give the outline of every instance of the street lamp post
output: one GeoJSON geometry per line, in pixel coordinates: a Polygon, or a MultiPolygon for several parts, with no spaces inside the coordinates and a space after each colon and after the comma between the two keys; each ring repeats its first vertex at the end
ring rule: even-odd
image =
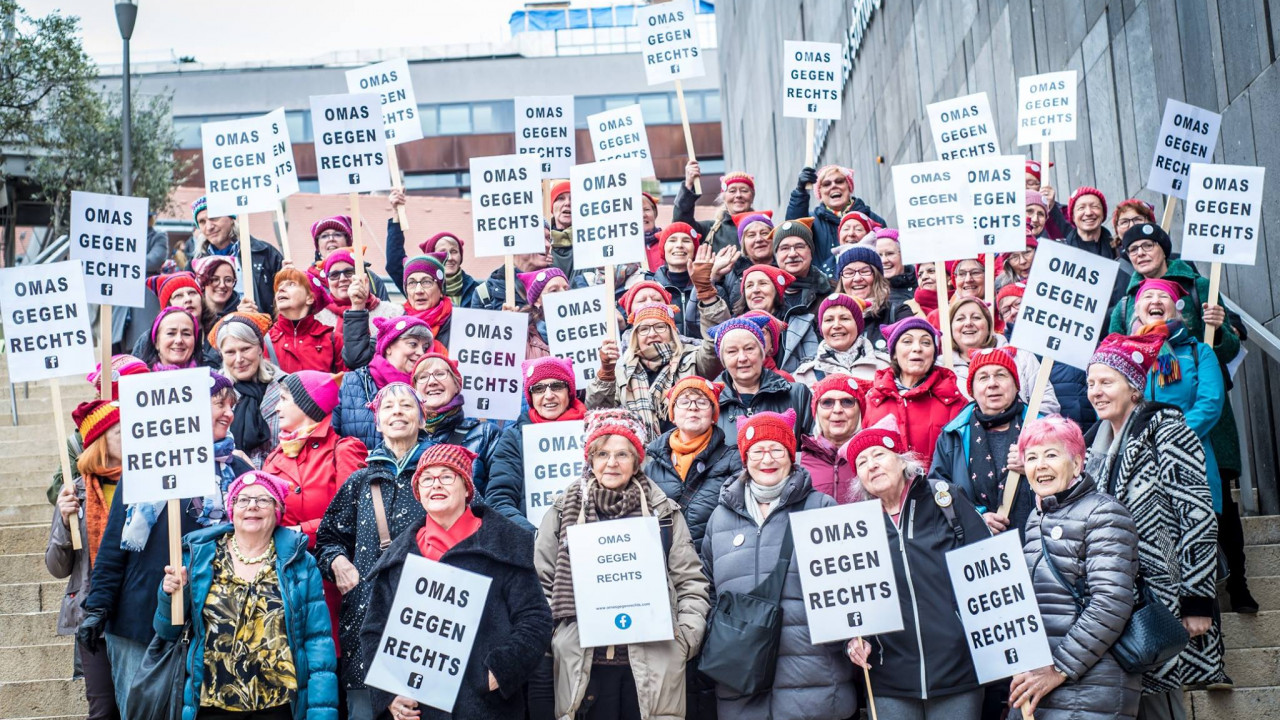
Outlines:
{"type": "Polygon", "coordinates": [[[131,192],[131,111],[130,40],[134,29],[137,13],[137,0],[115,0],[115,11],[119,29],[123,42],[123,54],[122,143],[122,161],[123,181],[121,194],[128,196],[131,192]]]}

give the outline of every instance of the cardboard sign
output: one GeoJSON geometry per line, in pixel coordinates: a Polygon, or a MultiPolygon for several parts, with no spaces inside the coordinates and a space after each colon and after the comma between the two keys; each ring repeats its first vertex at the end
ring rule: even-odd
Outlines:
{"type": "Polygon", "coordinates": [[[1169,98],[1166,104],[1164,115],[1156,143],[1147,183],[1147,188],[1159,193],[1170,195],[1186,200],[1188,180],[1191,163],[1212,163],[1221,124],[1222,115],[1169,98]]]}
{"type": "Polygon", "coordinates": [[[975,233],[979,252],[992,253],[1020,252],[1026,249],[1025,202],[1025,158],[1021,155],[999,155],[965,162],[965,172],[972,199],[971,223],[975,233]]]}
{"type": "Polygon", "coordinates": [[[595,162],[629,159],[638,161],[640,169],[640,177],[656,177],[647,132],[640,106],[636,104],[622,107],[588,116],[588,124],[594,155],[595,162]]]}
{"type": "Polygon", "coordinates": [[[967,186],[967,167],[961,163],[929,162],[894,166],[892,172],[894,191],[901,241],[903,262],[913,264],[975,257],[978,253],[970,219],[972,212],[972,195],[967,186]]]}
{"type": "Polygon", "coordinates": [[[841,71],[842,54],[841,45],[834,43],[795,41],[785,41],[783,96],[783,116],[789,117],[840,120],[842,111],[841,95],[844,77],[841,71]]]}
{"type": "Polygon", "coordinates": [[[539,169],[541,179],[558,179],[568,177],[569,170],[576,161],[576,140],[574,95],[557,96],[536,96],[518,97],[514,98],[515,118],[515,141],[517,154],[533,154],[540,158],[539,169]]]}
{"type": "Polygon", "coordinates": [[[452,315],[449,348],[449,356],[457,362],[463,381],[462,394],[465,399],[464,412],[466,417],[499,420],[514,420],[519,417],[523,398],[523,388],[520,368],[525,359],[529,317],[526,313],[494,311],[455,307],[452,315]]]}
{"type": "Polygon", "coordinates": [[[93,303],[132,307],[145,307],[146,254],[148,237],[148,202],[146,198],[114,196],[87,192],[71,191],[70,258],[81,262],[84,273],[86,299],[93,303]]]}
{"type": "Polygon", "coordinates": [[[392,185],[388,165],[386,140],[384,136],[380,97],[375,94],[345,94],[340,95],[311,96],[310,100],[317,173],[321,194],[337,194],[391,189],[392,185]]]}
{"type": "Polygon", "coordinates": [[[16,383],[87,374],[96,367],[92,334],[85,296],[85,280],[81,263],[74,261],[59,262],[0,269],[0,311],[3,315],[3,334],[11,383],[16,383]]]}
{"type": "Polygon", "coordinates": [[[1191,167],[1182,243],[1182,259],[1189,261],[1202,261],[1252,265],[1256,263],[1259,224],[1262,209],[1265,168],[1261,167],[1193,163],[1191,167]]]}
{"type": "Polygon", "coordinates": [[[1018,81],[1018,126],[1016,145],[1030,145],[1047,142],[1074,141],[1076,137],[1078,74],[1075,70],[1020,77],[1018,81]]]}
{"type": "Polygon", "coordinates": [[[655,517],[649,516],[572,525],[566,529],[577,615],[580,646],[584,648],[672,640],[674,633],[659,524],[655,517]]]}
{"type": "Polygon", "coordinates": [[[205,496],[218,490],[218,474],[214,466],[210,392],[212,380],[208,368],[196,368],[126,376],[119,379],[124,503],[128,504],[158,502],[175,499],[205,496]]]}
{"type": "Polygon", "coordinates": [[[539,528],[543,517],[569,485],[582,476],[584,465],[584,420],[526,424],[522,430],[525,500],[525,514],[530,523],[539,528]]]}
{"type": "Polygon", "coordinates": [[[636,10],[636,22],[643,36],[642,52],[645,64],[647,83],[653,85],[672,80],[701,77],[706,75],[695,20],[695,12],[692,0],[671,0],[665,3],[642,6],[636,10]]]}
{"type": "Polygon", "coordinates": [[[572,205],[573,260],[576,268],[591,268],[644,261],[644,252],[641,171],[635,161],[617,160],[573,166],[570,173],[570,192],[572,205]]]}
{"type": "Polygon", "coordinates": [[[1010,342],[1015,346],[1086,371],[1089,360],[1099,341],[1118,267],[1116,262],[1058,242],[1047,242],[1040,245],[1026,285],[1026,289],[1010,342]]]}
{"type": "Polygon", "coordinates": [[[1006,532],[948,552],[946,559],[951,582],[979,683],[983,684],[1052,664],[1053,660],[1018,532],[1006,532]]]}
{"type": "Polygon", "coordinates": [[[601,343],[608,335],[608,313],[614,311],[614,304],[605,285],[595,285],[590,287],[543,295],[544,313],[546,319],[549,349],[552,355],[572,360],[577,387],[584,388],[596,375],[599,365],[599,351],[601,343]]]}
{"type": "Polygon", "coordinates": [[[219,217],[272,210],[278,199],[275,181],[276,176],[270,124],[266,116],[257,116],[241,119],[201,124],[203,164],[209,217],[219,217]]]}
{"type": "Polygon", "coordinates": [[[811,642],[816,644],[899,631],[904,628],[899,597],[880,501],[872,500],[801,512],[791,513],[790,520],[811,642]]]}
{"type": "Polygon", "coordinates": [[[347,91],[352,94],[375,93],[379,96],[386,142],[395,145],[420,139],[424,137],[407,60],[399,59],[346,71],[347,91]]]}
{"type": "Polygon", "coordinates": [[[927,109],[938,159],[944,161],[972,158],[1000,154],[998,138],[987,94],[982,92],[927,105],[927,109]]]}
{"type": "Polygon", "coordinates": [[[470,165],[473,229],[476,257],[483,257],[543,252],[546,246],[542,224],[542,196],[538,158],[517,154],[510,155],[471,158],[470,165]]]}
{"type": "Polygon", "coordinates": [[[296,166],[285,112],[282,107],[265,115],[270,126],[271,136],[272,158],[274,165],[277,195],[277,199],[282,200],[298,192],[299,188],[296,166]]]}
{"type": "Polygon", "coordinates": [[[447,712],[452,712],[474,644],[491,584],[491,578],[427,559],[412,553],[406,556],[385,627],[365,679],[366,684],[447,712]]]}

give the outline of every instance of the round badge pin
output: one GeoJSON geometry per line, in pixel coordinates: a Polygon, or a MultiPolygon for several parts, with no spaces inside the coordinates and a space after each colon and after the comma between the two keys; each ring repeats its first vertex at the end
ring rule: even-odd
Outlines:
{"type": "Polygon", "coordinates": [[[537,282],[542,282],[546,281],[547,277],[546,271],[542,271],[537,274],[535,278],[537,282]]]}
{"type": "Polygon", "coordinates": [[[889,449],[895,449],[895,443],[893,439],[888,437],[884,437],[882,442],[883,446],[889,449]]]}
{"type": "Polygon", "coordinates": [[[1143,356],[1141,352],[1136,350],[1131,353],[1132,360],[1136,363],[1141,363],[1143,360],[1143,356]]]}
{"type": "Polygon", "coordinates": [[[399,321],[395,326],[395,330],[403,330],[407,327],[407,323],[404,321],[399,321]]]}
{"type": "Polygon", "coordinates": [[[750,426],[747,430],[745,437],[749,440],[753,439],[755,435],[755,428],[750,426]]]}
{"type": "Polygon", "coordinates": [[[1063,534],[1063,530],[1061,526],[1056,526],[1051,529],[1050,534],[1051,538],[1055,540],[1060,540],[1063,534]]]}
{"type": "Polygon", "coordinates": [[[745,535],[740,533],[735,536],[733,540],[733,544],[735,547],[740,546],[745,542],[745,535]]]}
{"type": "Polygon", "coordinates": [[[944,508],[949,507],[953,501],[950,493],[946,491],[941,491],[936,493],[935,494],[935,501],[938,506],[944,508]]]}

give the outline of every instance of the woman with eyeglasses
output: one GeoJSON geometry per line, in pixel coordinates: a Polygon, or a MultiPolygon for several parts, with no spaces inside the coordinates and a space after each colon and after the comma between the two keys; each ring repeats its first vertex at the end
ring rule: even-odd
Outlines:
{"type": "Polygon", "coordinates": [[[324,318],[331,314],[335,318],[334,333],[343,340],[343,362],[346,367],[353,368],[367,365],[373,354],[373,336],[376,331],[372,324],[373,319],[398,317],[404,313],[400,305],[386,301],[370,290],[374,277],[366,274],[363,279],[357,277],[354,257],[350,250],[343,248],[331,252],[322,262],[320,274],[325,280],[329,298],[324,318]]]}
{"type": "Polygon", "coordinates": [[[813,267],[831,269],[831,260],[834,248],[839,245],[839,233],[840,219],[850,212],[859,211],[881,226],[885,225],[883,218],[873,212],[863,200],[854,196],[854,170],[834,165],[827,165],[815,170],[811,167],[804,168],[800,171],[796,188],[791,192],[786,214],[786,220],[813,217],[813,236],[815,248],[813,260],[813,267]],[[819,201],[810,212],[808,205],[810,198],[810,186],[819,201]]]}
{"type": "Polygon", "coordinates": [[[324,602],[320,572],[308,549],[305,536],[280,525],[288,490],[288,483],[265,472],[253,471],[237,478],[227,493],[231,522],[193,533],[183,541],[183,559],[181,567],[164,566],[164,577],[151,601],[156,603],[153,624],[157,636],[176,643],[185,627],[171,623],[171,595],[183,587],[184,616],[190,618],[191,636],[183,694],[183,718],[224,718],[251,717],[266,720],[336,717],[338,706],[335,647],[324,602]]]}
{"type": "Polygon", "coordinates": [[[202,290],[203,310],[201,316],[202,324],[210,326],[219,319],[239,307],[240,295],[235,289],[237,281],[237,264],[228,256],[211,255],[192,260],[191,265],[202,290]]]}
{"type": "Polygon", "coordinates": [[[811,358],[801,363],[795,372],[795,380],[811,387],[831,374],[846,374],[870,383],[877,371],[888,366],[887,353],[877,353],[864,329],[864,301],[846,294],[834,293],[822,301],[817,314],[819,330],[822,338],[811,358]]]}
{"type": "Polygon", "coordinates": [[[1006,253],[1000,256],[1000,262],[1003,266],[1002,271],[995,277],[995,284],[997,292],[1007,286],[1013,284],[1026,282],[1033,264],[1039,241],[1029,233],[1026,237],[1026,249],[1022,251],[1006,253]]]}
{"type": "MultiPolygon", "coordinates": [[[[328,285],[328,276],[326,270],[327,260],[336,253],[344,252],[351,256],[354,236],[351,217],[344,215],[336,215],[316,221],[310,228],[315,248],[315,259],[312,265],[306,268],[307,272],[320,277],[328,285]]],[[[370,263],[365,261],[366,277],[371,284],[371,292],[374,297],[384,301],[388,299],[388,293],[384,282],[369,271],[370,263]]],[[[403,250],[401,256],[403,260],[403,250]]]]}
{"type": "MultiPolygon", "coordinates": [[[[1025,403],[1030,401],[1031,391],[1040,370],[1040,362],[1033,353],[1018,350],[1008,345],[1006,338],[995,330],[996,324],[990,309],[980,297],[959,297],[951,301],[950,313],[953,347],[953,363],[952,368],[961,391],[966,393],[966,398],[973,398],[968,392],[970,369],[976,355],[982,351],[997,348],[1004,348],[1013,356],[1018,376],[1019,398],[1025,403]]],[[[1055,388],[1051,384],[1046,386],[1041,407],[1045,414],[1059,413],[1060,408],[1055,388]]]]}
{"type": "Polygon", "coordinates": [[[367,448],[377,446],[380,439],[371,402],[380,389],[395,381],[413,386],[412,373],[419,359],[430,350],[433,344],[433,336],[425,322],[411,315],[394,318],[375,318],[372,323],[377,332],[374,358],[366,365],[346,373],[343,377],[338,407],[333,410],[332,425],[341,435],[359,438],[367,448]]]}
{"type": "Polygon", "coordinates": [[[767,369],[764,364],[766,319],[758,317],[742,317],[731,319],[711,329],[710,335],[714,340],[714,347],[724,369],[718,379],[725,386],[719,397],[720,412],[717,424],[725,434],[726,442],[732,443],[737,436],[734,432],[736,418],[764,411],[781,412],[789,408],[798,409],[797,436],[811,431],[813,418],[810,412],[811,395],[808,387],[801,383],[788,381],[777,372],[767,369]]]}
{"type": "Polygon", "coordinates": [[[980,259],[970,259],[946,263],[949,276],[951,290],[947,300],[954,300],[958,298],[985,298],[985,273],[984,262],[980,259]]]}
{"type": "Polygon", "coordinates": [[[848,374],[831,374],[813,385],[813,403],[812,410],[815,420],[814,433],[801,436],[797,462],[810,473],[814,490],[832,497],[840,504],[852,503],[860,490],[855,472],[842,453],[843,447],[861,428],[866,385],[848,374]]]}
{"type": "Polygon", "coordinates": [[[497,425],[490,421],[465,417],[463,410],[464,402],[461,392],[463,381],[456,362],[445,355],[432,352],[418,359],[412,374],[412,384],[422,401],[423,427],[431,444],[445,443],[463,446],[477,455],[472,477],[482,496],[486,492],[499,432],[497,425]]]}
{"type": "Polygon", "coordinates": [[[889,280],[885,277],[881,258],[874,248],[863,245],[854,245],[844,248],[836,258],[837,276],[837,292],[857,298],[865,303],[864,316],[864,333],[874,348],[881,353],[885,353],[885,341],[881,327],[895,322],[911,314],[910,308],[900,304],[894,305],[890,301],[891,291],[889,280]]]}
{"type": "MultiPolygon", "coordinates": [[[[335,332],[336,318],[331,316],[326,309],[328,295],[319,278],[291,266],[278,271],[274,280],[275,319],[268,334],[281,370],[289,374],[303,369],[333,373],[344,371],[342,337],[335,332]]],[[[257,305],[244,299],[239,307],[242,312],[257,312],[257,305]]]]}

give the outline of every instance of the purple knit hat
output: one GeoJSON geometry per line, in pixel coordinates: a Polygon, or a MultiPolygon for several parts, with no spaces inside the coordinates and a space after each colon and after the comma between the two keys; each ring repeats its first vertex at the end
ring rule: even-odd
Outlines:
{"type": "Polygon", "coordinates": [[[403,280],[406,285],[410,276],[415,273],[425,273],[438,284],[443,286],[445,275],[445,262],[447,258],[447,253],[429,253],[414,257],[405,263],[403,274],[403,280]]]}
{"type": "Polygon", "coordinates": [[[534,406],[530,388],[544,380],[562,380],[568,384],[571,402],[576,393],[576,383],[572,360],[553,356],[544,357],[526,360],[522,365],[522,372],[524,379],[524,393],[529,406],[534,406]]]}
{"type": "Polygon", "coordinates": [[[372,323],[377,333],[377,337],[375,349],[377,356],[384,356],[387,349],[393,342],[406,332],[415,327],[422,327],[434,340],[434,335],[430,332],[430,327],[426,322],[415,316],[409,315],[394,317],[378,317],[373,319],[372,323]]]}
{"type": "Polygon", "coordinates": [[[837,259],[837,275],[841,274],[846,266],[855,262],[862,262],[874,268],[882,275],[884,271],[882,260],[876,251],[869,247],[861,245],[852,245],[841,251],[837,259]]]}
{"type": "Polygon", "coordinates": [[[237,497],[246,486],[259,485],[265,488],[276,501],[275,507],[277,523],[282,520],[285,505],[285,501],[290,489],[286,481],[275,475],[263,471],[253,470],[241,475],[234,480],[230,486],[226,497],[226,509],[230,518],[234,519],[234,508],[237,497]]]}
{"type": "Polygon", "coordinates": [[[825,312],[830,308],[839,306],[848,309],[855,321],[860,337],[865,330],[865,318],[863,308],[855,298],[843,293],[833,293],[825,298],[820,304],[817,315],[818,327],[820,332],[825,312]]]}
{"type": "Polygon", "coordinates": [[[537,300],[551,280],[558,277],[569,281],[564,272],[558,268],[553,267],[534,272],[519,273],[517,277],[524,286],[527,301],[530,306],[535,305],[537,300]]]}
{"type": "Polygon", "coordinates": [[[222,391],[233,388],[234,384],[231,379],[210,368],[210,389],[211,397],[218,395],[222,391]]]}
{"type": "Polygon", "coordinates": [[[332,374],[320,371],[302,370],[284,376],[280,381],[289,391],[295,404],[313,421],[319,422],[332,413],[339,403],[339,391],[344,373],[332,374]]]}
{"type": "Polygon", "coordinates": [[[753,213],[739,219],[736,224],[739,242],[741,244],[743,235],[745,230],[750,224],[758,222],[766,224],[771,229],[775,227],[771,217],[762,213],[753,213]]]}
{"type": "Polygon", "coordinates": [[[938,330],[925,319],[917,316],[911,316],[891,325],[884,325],[881,329],[887,341],[888,352],[892,357],[897,342],[906,331],[913,330],[923,330],[929,333],[934,338],[936,358],[940,352],[940,335],[938,330]]]}
{"type": "Polygon", "coordinates": [[[730,319],[710,329],[709,333],[714,340],[717,357],[720,355],[721,347],[724,338],[731,330],[744,330],[752,334],[759,342],[762,348],[766,347],[764,333],[769,321],[768,317],[754,316],[744,316],[730,319]]]}

